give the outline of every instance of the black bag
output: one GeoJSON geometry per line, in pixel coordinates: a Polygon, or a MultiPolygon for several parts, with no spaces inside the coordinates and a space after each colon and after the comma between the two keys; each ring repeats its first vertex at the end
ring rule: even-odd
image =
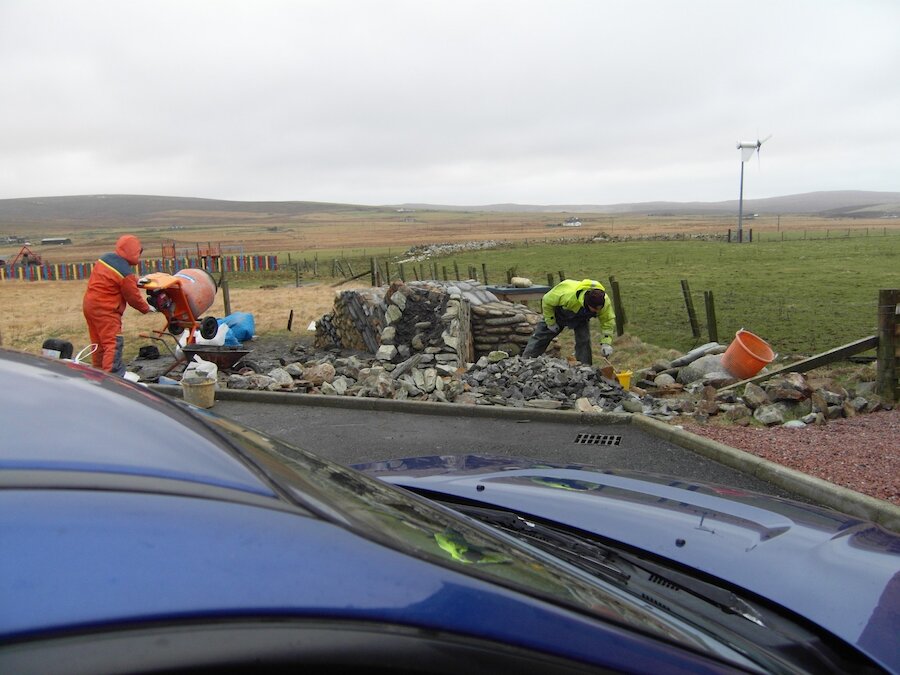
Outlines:
{"type": "Polygon", "coordinates": [[[44,341],[41,349],[59,352],[58,358],[63,359],[71,359],[73,354],[73,347],[72,343],[64,340],[51,338],[44,341]]]}
{"type": "Polygon", "coordinates": [[[160,358],[160,353],[157,347],[153,345],[139,347],[138,358],[151,360],[160,358]]]}

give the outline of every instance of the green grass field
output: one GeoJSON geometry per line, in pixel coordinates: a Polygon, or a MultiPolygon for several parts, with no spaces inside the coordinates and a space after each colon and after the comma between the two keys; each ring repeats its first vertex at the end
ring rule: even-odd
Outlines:
{"type": "Polygon", "coordinates": [[[708,340],[703,291],[713,292],[719,340],[726,345],[742,327],[766,339],[778,354],[814,354],[876,333],[878,290],[900,286],[900,236],[894,235],[843,239],[775,241],[742,245],[697,241],[630,242],[528,247],[483,252],[454,258],[461,270],[486,264],[490,283],[505,283],[507,269],[514,267],[518,275],[531,278],[535,284],[546,284],[548,272],[557,279],[560,270],[569,278],[594,278],[606,284],[612,275],[618,281],[627,320],[625,331],[657,346],[684,350],[708,340]],[[688,281],[701,332],[699,339],[693,337],[680,280],[688,281]]]}
{"type": "MultiPolygon", "coordinates": [[[[878,289],[900,287],[900,234],[896,230],[883,235],[761,241],[740,245],[696,240],[514,245],[403,265],[407,281],[423,276],[456,279],[456,267],[464,280],[473,266],[480,280],[485,265],[490,284],[505,284],[508,269],[539,284],[548,284],[548,273],[557,281],[561,271],[569,278],[594,278],[607,285],[611,276],[618,280],[626,317],[625,332],[651,345],[682,351],[709,341],[703,291],[713,292],[719,343],[728,344],[741,327],[763,337],[780,356],[815,354],[876,333],[878,289]],[[693,337],[680,281],[688,281],[701,335],[693,337]]],[[[319,256],[319,280],[329,280],[334,256],[349,263],[355,274],[369,270],[371,256],[380,254],[379,263],[383,271],[388,249],[355,250],[326,252],[319,256]]],[[[265,275],[233,279],[237,284],[265,284],[265,275]]],[[[281,284],[294,279],[292,273],[283,269],[278,275],[281,284]]],[[[399,275],[399,265],[390,264],[392,279],[399,275]]],[[[310,273],[304,273],[303,280],[312,280],[310,273]]],[[[287,256],[278,255],[282,265],[287,256]]],[[[359,283],[369,283],[367,275],[359,283]]],[[[389,252],[396,258],[397,248],[389,252]]]]}

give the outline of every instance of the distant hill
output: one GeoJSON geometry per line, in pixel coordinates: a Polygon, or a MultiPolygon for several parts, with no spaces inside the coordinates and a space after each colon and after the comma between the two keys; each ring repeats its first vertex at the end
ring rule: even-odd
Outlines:
{"type": "Polygon", "coordinates": [[[233,220],[237,218],[255,222],[282,222],[287,218],[319,212],[360,211],[361,206],[301,201],[281,202],[251,202],[182,197],[131,195],[88,195],[10,199],[0,200],[0,230],[11,225],[46,226],[69,226],[74,230],[90,227],[119,226],[167,227],[173,224],[206,224],[233,220]]]}
{"type": "MultiPolygon", "coordinates": [[[[33,227],[64,227],[73,230],[110,226],[169,227],[174,224],[185,225],[226,224],[235,222],[276,223],[311,214],[369,211],[392,212],[404,209],[447,211],[561,213],[712,215],[737,213],[738,200],[718,202],[653,202],[605,205],[537,205],[499,204],[475,206],[460,206],[421,204],[402,204],[386,206],[373,206],[297,201],[271,202],[251,202],[182,197],[131,195],[87,195],[8,199],[0,201],[0,233],[10,228],[33,227]]],[[[900,192],[846,191],[832,191],[744,200],[744,212],[770,215],[801,214],[841,217],[900,217],[900,192]]]]}
{"type": "MultiPolygon", "coordinates": [[[[744,199],[744,213],[764,213],[768,215],[778,215],[789,214],[871,218],[886,215],[900,216],[900,192],[856,191],[823,191],[759,199],[744,199]]],[[[736,213],[739,205],[738,200],[715,202],[655,202],[623,203],[607,205],[575,205],[571,204],[546,206],[510,204],[497,204],[482,206],[459,206],[416,204],[401,204],[398,208],[431,210],[464,211],[522,212],[557,212],[620,214],[644,214],[711,215],[736,213]]]]}

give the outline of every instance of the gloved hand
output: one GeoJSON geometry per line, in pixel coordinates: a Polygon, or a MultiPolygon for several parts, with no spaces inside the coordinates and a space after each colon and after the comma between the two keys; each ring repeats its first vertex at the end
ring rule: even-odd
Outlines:
{"type": "Polygon", "coordinates": [[[552,332],[556,334],[559,334],[561,330],[561,326],[557,323],[553,324],[547,324],[547,328],[552,332]]]}
{"type": "Polygon", "coordinates": [[[601,353],[604,358],[608,358],[613,354],[613,349],[611,345],[607,344],[602,344],[600,349],[601,353]]]}

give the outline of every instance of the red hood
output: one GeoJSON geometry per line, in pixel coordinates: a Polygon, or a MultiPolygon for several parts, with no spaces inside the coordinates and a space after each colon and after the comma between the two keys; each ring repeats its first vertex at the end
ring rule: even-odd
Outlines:
{"type": "Polygon", "coordinates": [[[115,252],[122,257],[129,263],[133,265],[138,264],[142,248],[140,240],[136,236],[130,235],[123,235],[117,242],[115,252]]]}

